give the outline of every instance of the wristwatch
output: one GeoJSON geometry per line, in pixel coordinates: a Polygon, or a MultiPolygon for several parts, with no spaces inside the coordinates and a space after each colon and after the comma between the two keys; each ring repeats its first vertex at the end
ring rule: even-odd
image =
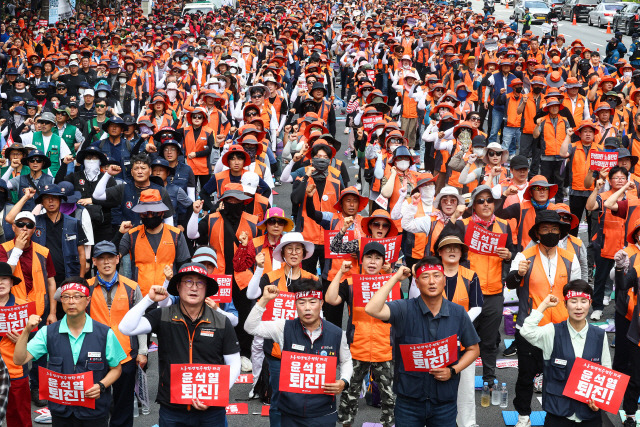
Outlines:
{"type": "Polygon", "coordinates": [[[453,378],[456,374],[457,376],[457,373],[453,367],[451,366],[449,366],[450,371],[451,373],[451,377],[453,378]]]}
{"type": "Polygon", "coordinates": [[[106,388],[104,384],[103,383],[99,381],[98,384],[100,388],[100,393],[102,394],[106,392],[106,388]]]}
{"type": "Polygon", "coordinates": [[[345,385],[344,389],[346,390],[348,389],[350,384],[349,381],[345,380],[347,379],[342,378],[341,379],[345,384],[345,385]]]}

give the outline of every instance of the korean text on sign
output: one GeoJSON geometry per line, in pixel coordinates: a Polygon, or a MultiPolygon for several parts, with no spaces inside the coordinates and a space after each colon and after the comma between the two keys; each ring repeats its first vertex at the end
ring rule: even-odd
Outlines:
{"type": "Polygon", "coordinates": [[[599,170],[613,167],[617,165],[618,157],[618,152],[609,152],[593,151],[589,153],[590,161],[590,170],[599,170]]]}
{"type": "MultiPolygon", "coordinates": [[[[352,289],[353,295],[353,307],[364,307],[375,293],[392,277],[392,274],[382,275],[357,275],[353,274],[353,285],[352,289]]],[[[400,286],[395,286],[389,294],[386,301],[389,302],[400,299],[400,286]]]]}
{"type": "Polygon", "coordinates": [[[231,292],[232,288],[232,275],[213,275],[212,277],[216,280],[219,286],[219,289],[217,293],[211,297],[216,303],[230,303],[232,300],[232,296],[231,292]]]}
{"type": "Polygon", "coordinates": [[[362,122],[363,124],[364,130],[368,131],[372,130],[376,122],[380,121],[383,117],[382,114],[376,114],[372,115],[368,115],[362,118],[362,122]]]}
{"type": "Polygon", "coordinates": [[[198,364],[171,364],[170,402],[176,404],[192,404],[193,400],[197,399],[204,404],[210,406],[227,406],[229,402],[229,385],[230,367],[226,365],[198,364]]]}
{"type": "Polygon", "coordinates": [[[419,344],[400,344],[400,348],[405,371],[427,372],[433,369],[445,367],[457,361],[457,334],[434,342],[419,344]]]}
{"type": "Polygon", "coordinates": [[[36,314],[36,307],[35,302],[29,302],[29,303],[22,305],[4,307],[0,307],[0,336],[5,336],[9,331],[19,332],[25,328],[29,315],[36,314]]]}
{"type": "MultiPolygon", "coordinates": [[[[345,253],[337,253],[331,252],[330,248],[331,242],[335,236],[339,233],[339,230],[324,230],[324,242],[325,258],[336,259],[349,259],[352,257],[351,254],[345,253]]],[[[354,230],[348,230],[343,237],[343,241],[347,242],[354,239],[354,230]]]]}
{"type": "Polygon", "coordinates": [[[562,394],[568,397],[579,401],[585,403],[589,400],[593,400],[594,404],[599,408],[608,412],[617,413],[621,403],[629,381],[629,376],[581,358],[576,358],[562,394]]]}
{"type": "Polygon", "coordinates": [[[489,231],[480,226],[472,223],[469,226],[465,235],[465,243],[469,248],[469,250],[475,253],[487,255],[491,255],[495,254],[497,249],[505,247],[507,239],[507,233],[497,233],[489,231]]]}
{"type": "Polygon", "coordinates": [[[337,358],[334,356],[325,356],[285,351],[282,354],[281,369],[279,383],[280,387],[280,391],[309,394],[324,394],[322,386],[327,382],[332,383],[336,381],[336,374],[337,358]]]}
{"type": "Polygon", "coordinates": [[[401,247],[402,235],[397,236],[384,238],[381,239],[365,238],[362,239],[360,247],[363,248],[370,242],[377,242],[383,245],[385,249],[385,261],[388,262],[393,263],[398,260],[401,247]]]}
{"type": "Polygon", "coordinates": [[[92,371],[76,374],[61,374],[41,367],[39,370],[39,398],[41,399],[68,406],[80,406],[95,409],[95,399],[85,398],[85,391],[92,387],[94,383],[92,371]]]}
{"type": "Polygon", "coordinates": [[[288,292],[279,292],[278,296],[274,299],[268,302],[265,308],[265,312],[263,315],[262,320],[269,321],[277,319],[282,319],[287,320],[297,318],[297,311],[295,305],[295,294],[288,292]]]}

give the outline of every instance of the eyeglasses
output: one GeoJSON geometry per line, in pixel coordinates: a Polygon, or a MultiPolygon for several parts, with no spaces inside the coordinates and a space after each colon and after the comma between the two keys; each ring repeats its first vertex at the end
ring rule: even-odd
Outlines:
{"type": "Polygon", "coordinates": [[[444,197],[441,199],[441,203],[444,204],[453,204],[457,205],[458,203],[458,199],[455,197],[444,197]]]}
{"type": "Polygon", "coordinates": [[[291,254],[298,253],[302,253],[302,252],[304,248],[302,247],[286,247],[285,250],[286,253],[291,254]]]}
{"type": "Polygon", "coordinates": [[[373,228],[379,228],[386,229],[390,228],[390,224],[387,222],[374,222],[369,225],[373,228]]]}
{"type": "Polygon", "coordinates": [[[72,300],[75,302],[78,302],[87,296],[79,294],[75,294],[73,295],[62,295],[59,299],[63,302],[68,302],[72,300]]]}
{"type": "Polygon", "coordinates": [[[288,222],[284,219],[270,219],[266,221],[267,225],[274,225],[285,226],[287,223],[288,222]]]}
{"type": "Polygon", "coordinates": [[[489,151],[488,151],[487,155],[490,157],[494,157],[501,156],[502,154],[501,152],[489,151]]]}
{"type": "Polygon", "coordinates": [[[486,198],[476,198],[474,202],[474,204],[479,205],[486,204],[484,203],[492,204],[495,202],[494,198],[490,197],[486,198]]]}
{"type": "Polygon", "coordinates": [[[254,98],[261,98],[265,95],[257,93],[255,94],[251,94],[251,98],[253,99],[254,98]]]}
{"type": "Polygon", "coordinates": [[[549,189],[548,187],[540,186],[533,186],[532,189],[532,191],[540,191],[538,192],[548,191],[549,189]]]}
{"type": "Polygon", "coordinates": [[[40,157],[34,157],[36,158],[32,158],[28,159],[28,162],[31,163],[44,163],[44,159],[40,157]]]}
{"type": "Polygon", "coordinates": [[[31,222],[26,222],[18,221],[13,224],[18,228],[20,228],[20,229],[25,227],[28,229],[33,229],[35,226],[35,224],[31,222]]]}
{"type": "Polygon", "coordinates": [[[197,120],[202,120],[204,117],[201,115],[192,115],[192,119],[197,120]]]}
{"type": "Polygon", "coordinates": [[[247,112],[245,115],[248,117],[254,117],[258,116],[258,112],[252,111],[251,112],[247,112]]]}
{"type": "Polygon", "coordinates": [[[480,118],[478,117],[472,117],[474,118],[470,118],[469,120],[475,122],[479,122],[480,120],[480,118]]]}
{"type": "Polygon", "coordinates": [[[184,280],[182,280],[181,283],[191,289],[195,288],[194,287],[194,285],[196,289],[202,289],[205,287],[206,283],[202,281],[184,280]]]}

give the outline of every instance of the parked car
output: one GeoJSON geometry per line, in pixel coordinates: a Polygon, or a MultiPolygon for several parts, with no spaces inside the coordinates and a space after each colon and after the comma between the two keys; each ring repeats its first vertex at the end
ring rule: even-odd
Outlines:
{"type": "Polygon", "coordinates": [[[612,24],[611,25],[613,32],[620,31],[624,32],[629,36],[639,28],[640,24],[640,4],[634,3],[626,3],[624,8],[618,11],[613,18],[612,24]]]}
{"type": "Polygon", "coordinates": [[[514,10],[514,13],[517,19],[519,20],[523,18],[525,14],[525,9],[529,7],[529,12],[532,17],[532,23],[536,22],[541,23],[545,22],[547,20],[547,16],[550,11],[549,7],[544,1],[538,0],[524,0],[517,4],[514,10]]]}
{"type": "Polygon", "coordinates": [[[575,15],[576,22],[581,19],[588,20],[588,16],[589,12],[597,6],[600,0],[567,0],[563,6],[562,11],[560,15],[560,19],[567,19],[573,21],[575,15]]]}
{"type": "Polygon", "coordinates": [[[508,3],[511,7],[512,6],[514,5],[514,0],[501,0],[498,2],[502,5],[506,5],[508,1],[508,3]]]}
{"type": "Polygon", "coordinates": [[[613,22],[614,17],[618,11],[624,8],[625,4],[623,3],[614,3],[602,2],[594,9],[589,12],[588,19],[588,25],[596,25],[600,28],[608,24],[613,22]]]}
{"type": "Polygon", "coordinates": [[[559,17],[561,10],[565,2],[565,0],[547,0],[547,3],[551,10],[555,11],[559,17]]]}

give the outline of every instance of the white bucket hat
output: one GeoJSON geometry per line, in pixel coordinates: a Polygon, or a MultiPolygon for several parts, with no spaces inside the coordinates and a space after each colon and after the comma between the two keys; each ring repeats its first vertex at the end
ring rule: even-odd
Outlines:
{"type": "Polygon", "coordinates": [[[456,196],[459,205],[464,204],[464,200],[455,187],[451,186],[444,186],[440,191],[435,197],[434,206],[439,208],[440,201],[442,197],[447,196],[456,196]]]}
{"type": "Polygon", "coordinates": [[[305,241],[301,233],[297,232],[289,232],[282,237],[281,241],[278,245],[273,252],[273,258],[278,261],[283,262],[282,252],[285,246],[292,243],[302,243],[306,251],[306,254],[303,259],[309,259],[313,254],[315,247],[313,243],[305,241]]]}

